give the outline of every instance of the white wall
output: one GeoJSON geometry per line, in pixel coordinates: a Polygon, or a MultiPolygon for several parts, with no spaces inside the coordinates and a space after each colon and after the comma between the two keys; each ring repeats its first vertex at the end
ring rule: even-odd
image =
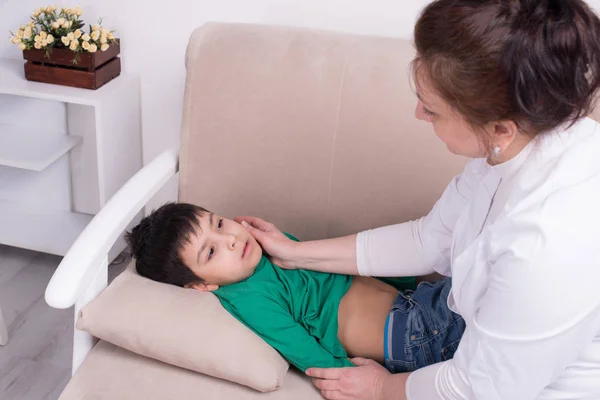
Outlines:
{"type": "MultiPolygon", "coordinates": [[[[154,7],[148,0],[77,0],[55,4],[59,6],[72,7],[79,4],[84,10],[83,18],[86,23],[92,23],[99,16],[105,16],[105,27],[118,30],[117,35],[122,41],[122,53],[123,71],[139,73],[142,78],[142,100],[144,147],[144,159],[146,163],[168,146],[178,146],[184,78],[185,79],[183,62],[185,49],[189,36],[196,27],[208,21],[249,22],[303,26],[357,33],[410,38],[414,23],[419,11],[430,0],[171,0],[154,7]]],[[[34,8],[44,5],[41,0],[0,0],[0,33],[16,29],[20,24],[28,22],[27,17],[34,8]]],[[[0,40],[0,57],[20,59],[22,55],[15,46],[0,40]]],[[[174,185],[154,202],[175,198],[174,185]]],[[[600,11],[600,0],[588,0],[592,6],[600,11]]]]}

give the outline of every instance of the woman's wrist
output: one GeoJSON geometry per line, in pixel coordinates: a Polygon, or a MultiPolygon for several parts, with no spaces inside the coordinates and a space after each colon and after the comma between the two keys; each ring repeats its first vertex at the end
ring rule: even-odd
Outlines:
{"type": "Polygon", "coordinates": [[[406,384],[410,373],[399,373],[397,374],[389,374],[382,382],[379,393],[378,400],[407,400],[406,393],[406,384]]]}
{"type": "Polygon", "coordinates": [[[314,264],[314,260],[310,258],[310,254],[312,242],[294,242],[290,254],[290,263],[294,265],[295,268],[300,269],[312,269],[310,266],[314,264]]]}
{"type": "Polygon", "coordinates": [[[302,256],[301,258],[302,251],[301,249],[303,242],[298,242],[294,241],[290,244],[290,248],[287,259],[284,261],[291,267],[295,269],[303,269],[302,256]]]}
{"type": "Polygon", "coordinates": [[[289,262],[297,269],[306,269],[323,272],[353,275],[357,274],[356,255],[356,235],[349,236],[331,239],[308,241],[304,242],[296,242],[290,252],[289,262]]]}

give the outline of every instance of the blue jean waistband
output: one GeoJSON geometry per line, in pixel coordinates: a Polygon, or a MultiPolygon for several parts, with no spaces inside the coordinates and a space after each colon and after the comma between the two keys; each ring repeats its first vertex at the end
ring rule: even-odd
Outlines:
{"type": "Polygon", "coordinates": [[[453,357],[466,326],[461,316],[453,312],[448,308],[447,301],[451,286],[451,281],[448,277],[434,283],[424,282],[414,291],[407,291],[399,293],[387,317],[384,332],[384,354],[386,365],[392,372],[408,372],[436,362],[444,361],[453,357]]]}
{"type": "MultiPolygon", "coordinates": [[[[402,361],[406,361],[404,347],[404,343],[398,343],[398,340],[394,345],[394,337],[393,335],[394,327],[404,327],[407,325],[408,315],[407,313],[400,312],[393,306],[387,317],[384,332],[384,356],[386,361],[391,360],[402,361]]],[[[403,294],[399,293],[398,297],[402,297],[406,299],[403,294]]]]}
{"type": "Polygon", "coordinates": [[[386,319],[384,331],[384,359],[387,360],[389,359],[389,348],[388,341],[391,336],[389,333],[389,328],[390,314],[392,313],[389,313],[386,319]]]}

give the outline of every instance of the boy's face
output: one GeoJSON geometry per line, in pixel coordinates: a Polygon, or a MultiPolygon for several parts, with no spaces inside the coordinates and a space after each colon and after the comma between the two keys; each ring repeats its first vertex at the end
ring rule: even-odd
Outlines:
{"type": "Polygon", "coordinates": [[[186,244],[181,253],[184,263],[199,277],[205,282],[189,286],[202,291],[214,291],[220,286],[236,283],[245,279],[252,275],[262,256],[262,249],[252,235],[241,225],[234,221],[220,217],[212,213],[206,213],[198,219],[200,225],[190,237],[190,242],[186,244]]]}

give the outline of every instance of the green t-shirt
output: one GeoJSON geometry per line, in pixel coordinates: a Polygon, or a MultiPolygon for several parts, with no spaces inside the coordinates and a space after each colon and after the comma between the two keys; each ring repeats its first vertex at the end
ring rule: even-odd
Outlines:
{"type": "Polygon", "coordinates": [[[311,367],[323,368],[353,366],[338,338],[338,309],[340,301],[351,285],[352,276],[317,272],[305,270],[287,270],[279,268],[263,256],[253,275],[241,282],[221,287],[213,292],[227,311],[262,338],[292,364],[303,371],[311,367]]]}

